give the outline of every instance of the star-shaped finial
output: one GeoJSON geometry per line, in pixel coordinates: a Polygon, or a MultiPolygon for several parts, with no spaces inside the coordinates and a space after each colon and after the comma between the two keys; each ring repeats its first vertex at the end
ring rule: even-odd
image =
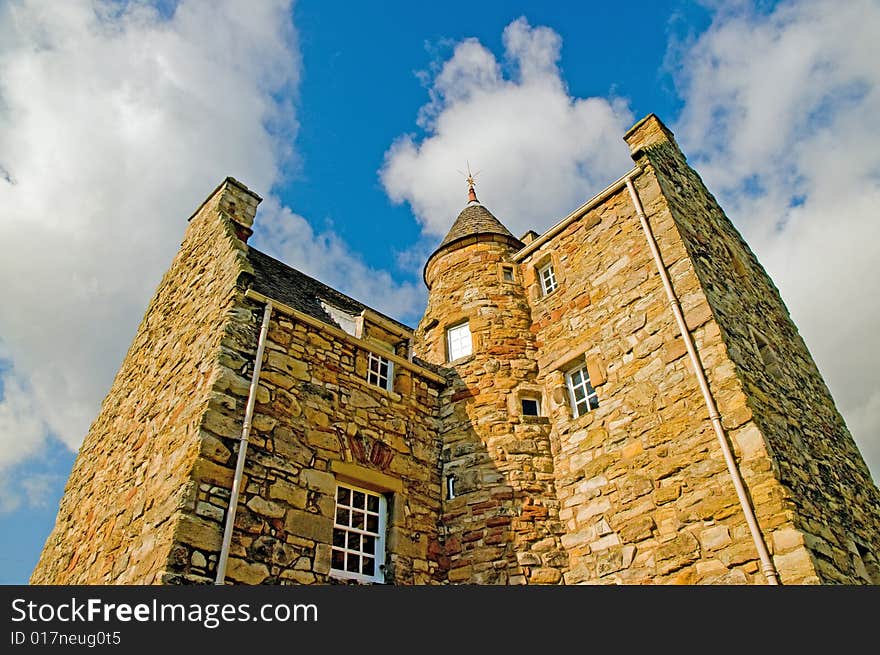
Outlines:
{"type": "MultiPolygon", "coordinates": [[[[469,165],[469,161],[466,160],[467,168],[467,174],[465,178],[468,184],[468,195],[469,201],[475,201],[477,200],[474,188],[475,184],[475,179],[480,171],[475,172],[477,173],[472,173],[469,165]]],[[[460,174],[464,175],[464,172],[458,171],[460,174]]]]}

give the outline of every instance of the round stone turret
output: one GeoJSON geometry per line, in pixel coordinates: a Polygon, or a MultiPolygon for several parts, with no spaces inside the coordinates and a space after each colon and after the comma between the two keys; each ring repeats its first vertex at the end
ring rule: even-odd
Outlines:
{"type": "Polygon", "coordinates": [[[517,267],[510,256],[524,246],[478,199],[470,186],[468,203],[460,213],[444,239],[426,262],[423,273],[424,280],[429,290],[428,306],[419,327],[420,356],[433,363],[442,364],[459,358],[455,352],[449,352],[449,344],[445,332],[449,326],[466,322],[473,342],[479,342],[482,348],[493,340],[486,331],[488,317],[497,314],[497,299],[505,295],[504,305],[516,305],[517,324],[530,323],[530,316],[517,267]]]}
{"type": "Polygon", "coordinates": [[[443,393],[440,431],[442,438],[443,522],[446,527],[445,549],[450,566],[449,581],[486,584],[560,583],[566,558],[554,532],[558,513],[549,436],[549,420],[541,415],[544,391],[537,383],[537,349],[531,329],[531,314],[519,267],[512,257],[523,245],[477,198],[471,187],[470,198],[447,235],[425,264],[424,278],[429,290],[428,306],[415,336],[418,357],[447,368],[447,385],[443,393]],[[535,555],[530,547],[539,542],[547,549],[535,555]]]}

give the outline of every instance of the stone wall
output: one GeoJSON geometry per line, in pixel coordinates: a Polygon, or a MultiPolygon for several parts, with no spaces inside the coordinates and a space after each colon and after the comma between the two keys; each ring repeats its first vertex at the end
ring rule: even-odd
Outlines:
{"type": "Polygon", "coordinates": [[[537,349],[530,329],[531,319],[519,276],[506,281],[501,266],[513,268],[510,258],[513,249],[506,238],[485,235],[472,238],[430,260],[426,278],[430,287],[428,307],[416,334],[417,353],[429,361],[448,366],[447,385],[441,396],[442,475],[455,477],[455,497],[444,496],[441,519],[450,583],[501,584],[559,584],[568,561],[559,541],[560,531],[547,417],[522,416],[519,398],[524,394],[541,396],[535,381],[537,349]],[[472,355],[446,363],[446,329],[465,320],[469,322],[473,347],[472,355]]]}
{"type": "MultiPolygon", "coordinates": [[[[429,259],[425,273],[430,292],[424,317],[415,333],[366,309],[358,317],[353,335],[295,308],[274,301],[225,580],[233,584],[318,584],[342,581],[330,571],[337,482],[380,493],[389,501],[385,582],[396,584],[764,583],[758,555],[641,224],[625,186],[616,185],[564,222],[552,236],[531,238],[524,249],[487,211],[481,233],[450,240],[429,259]],[[600,405],[574,419],[564,373],[582,363],[587,369],[600,405]],[[467,320],[474,353],[448,363],[446,329],[467,320]],[[394,361],[394,380],[390,391],[366,382],[370,351],[394,361]],[[550,263],[560,287],[545,296],[535,272],[550,263]],[[540,401],[540,416],[525,415],[523,397],[540,401]]],[[[30,581],[53,584],[209,583],[214,580],[265,302],[273,300],[256,292],[247,243],[259,197],[227,178],[193,215],[179,253],[164,277],[73,467],[56,523],[30,581]]],[[[632,177],[683,312],[768,548],[784,584],[880,582],[880,495],[775,287],[659,120],[649,115],[625,135],[638,167],[632,177]]]]}
{"type": "MultiPolygon", "coordinates": [[[[531,300],[534,329],[539,349],[539,378],[550,400],[557,485],[565,534],[561,539],[572,561],[565,583],[761,583],[757,555],[667,299],[629,195],[624,187],[571,223],[562,232],[526,256],[520,266],[531,300]],[[600,402],[598,408],[574,419],[564,376],[566,370],[585,362],[600,402]],[[554,293],[542,296],[535,271],[551,261],[561,285],[554,293]]],[[[651,219],[684,306],[688,324],[705,364],[712,369],[722,413],[733,414],[730,383],[736,382],[730,366],[725,364],[718,330],[670,217],[656,214],[651,219]]],[[[657,183],[644,174],[637,181],[647,198],[657,183]]]]}
{"type": "Polygon", "coordinates": [[[74,463],[54,526],[31,578],[32,584],[147,584],[159,582],[166,567],[181,512],[196,494],[190,477],[200,448],[200,427],[215,378],[223,324],[235,310],[231,305],[240,273],[248,270],[244,242],[239,238],[252,222],[259,199],[234,180],[226,179],[192,217],[180,249],[148,307],[131,346],[74,463]]]}
{"type": "MultiPolygon", "coordinates": [[[[880,494],[807,348],[799,334],[777,290],[749,248],[675,144],[672,135],[652,116],[633,130],[630,140],[638,162],[655,176],[703,288],[746,398],[741,417],[753,419],[746,424],[757,447],[769,450],[775,476],[781,481],[781,490],[768,483],[762,487],[784,494],[794,513],[774,538],[777,565],[788,580],[851,584],[869,582],[880,584],[880,494]],[[759,432],[766,443],[760,445],[759,432]]],[[[755,500],[765,516],[763,494],[759,491],[755,500]]]]}
{"type": "MultiPolygon", "coordinates": [[[[227,583],[258,584],[330,583],[331,551],[337,480],[380,492],[389,499],[389,518],[385,582],[397,584],[426,584],[443,578],[437,550],[437,518],[440,500],[436,422],[438,383],[427,378],[419,367],[396,363],[393,390],[387,391],[366,382],[368,351],[387,352],[401,338],[371,324],[363,326],[369,341],[356,339],[338,330],[277,306],[272,314],[258,390],[226,576],[227,583]]],[[[209,582],[214,579],[253,365],[263,306],[241,294],[223,340],[222,370],[203,423],[202,449],[193,474],[199,491],[187,507],[187,517],[175,535],[173,563],[164,582],[209,582]]]]}

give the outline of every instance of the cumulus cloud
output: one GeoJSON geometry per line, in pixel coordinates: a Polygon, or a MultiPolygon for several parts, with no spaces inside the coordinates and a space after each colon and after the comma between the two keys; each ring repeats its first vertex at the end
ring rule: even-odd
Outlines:
{"type": "Polygon", "coordinates": [[[286,262],[295,262],[297,269],[388,315],[413,322],[421,318],[413,313],[424,306],[426,298],[422,283],[396,282],[387,271],[373,269],[366,265],[339,236],[331,231],[316,232],[305,218],[280,205],[276,199],[271,197],[260,204],[260,213],[256,220],[261,227],[251,241],[258,249],[286,262]]]}
{"type": "Polygon", "coordinates": [[[474,38],[456,44],[450,58],[437,67],[430,79],[429,102],[419,111],[419,124],[425,132],[422,138],[409,134],[397,138],[388,151],[379,177],[394,202],[408,202],[427,236],[436,237],[444,235],[466,201],[466,188],[461,174],[468,160],[474,170],[483,171],[477,178],[479,199],[517,236],[532,228],[541,231],[560,219],[632,165],[621,137],[633,119],[626,102],[618,98],[575,98],[570,95],[558,69],[562,38],[548,27],[532,27],[523,17],[509,24],[503,32],[504,55],[501,62],[474,38]]]}
{"type": "MultiPolygon", "coordinates": [[[[867,0],[849,3],[783,2],[766,11],[749,2],[715,3],[711,27],[684,43],[671,43],[668,61],[684,106],[673,128],[680,144],[772,276],[872,471],[880,479],[880,303],[872,296],[880,245],[880,153],[873,121],[880,113],[880,71],[876,35],[880,30],[880,4],[867,0]]],[[[418,114],[424,136],[402,135],[391,145],[379,176],[393,201],[409,203],[432,243],[447,231],[464,202],[464,185],[455,171],[463,169],[465,158],[484,173],[478,177],[478,197],[517,235],[531,228],[542,231],[632,165],[620,137],[633,121],[625,98],[571,98],[558,68],[562,39],[547,27],[533,27],[522,17],[505,28],[501,62],[476,39],[462,40],[429,77],[429,101],[418,114]]]]}
{"type": "Polygon", "coordinates": [[[880,5],[870,0],[843,3],[784,2],[765,13],[744,2],[719,10],[708,30],[673,54],[674,74],[685,105],[674,130],[682,146],[775,281],[876,479],[880,477],[880,306],[875,291],[880,250],[880,154],[875,119],[880,113],[880,53],[876,36],[880,31],[880,5]]]}
{"type": "MultiPolygon", "coordinates": [[[[125,353],[149,299],[177,249],[186,226],[186,218],[225,175],[234,175],[272,201],[271,190],[295,161],[290,145],[298,127],[293,107],[300,71],[300,60],[289,0],[258,2],[183,0],[162,12],[148,2],[18,0],[0,5],[0,228],[0,278],[4,283],[4,308],[0,314],[0,473],[7,481],[23,473],[15,467],[61,440],[71,450],[78,448],[125,353]]],[[[300,217],[283,228],[298,240],[298,247],[284,253],[292,266],[304,263],[317,273],[346,268],[352,255],[331,233],[316,235],[300,217]],[[315,265],[314,252],[326,258],[315,265]]],[[[368,302],[394,287],[387,279],[371,288],[368,268],[355,263],[363,280],[349,286],[368,302]]],[[[35,501],[44,485],[32,475],[15,486],[21,497],[7,500],[5,509],[35,501]]]]}

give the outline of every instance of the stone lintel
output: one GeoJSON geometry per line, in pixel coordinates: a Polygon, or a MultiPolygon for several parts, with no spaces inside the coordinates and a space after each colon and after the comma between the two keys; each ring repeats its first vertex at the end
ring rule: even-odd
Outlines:
{"type": "Polygon", "coordinates": [[[330,465],[331,471],[337,475],[359,486],[371,487],[378,491],[389,492],[402,492],[404,488],[401,479],[349,462],[332,461],[330,465]]]}

